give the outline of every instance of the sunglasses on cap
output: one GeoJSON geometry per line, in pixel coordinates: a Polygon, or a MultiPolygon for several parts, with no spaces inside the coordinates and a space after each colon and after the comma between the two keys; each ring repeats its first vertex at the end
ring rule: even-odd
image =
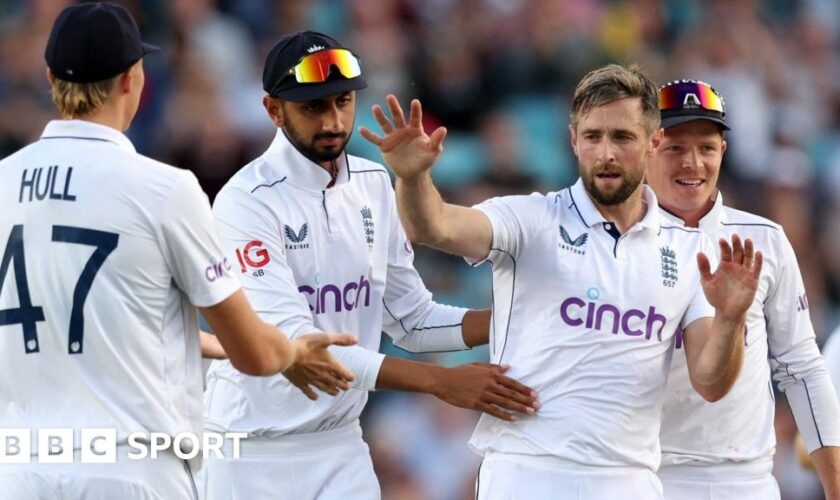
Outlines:
{"type": "Polygon", "coordinates": [[[332,66],[337,68],[341,75],[348,79],[355,78],[361,76],[361,68],[359,59],[350,51],[346,49],[337,48],[319,51],[303,56],[297,64],[287,71],[289,75],[294,75],[297,83],[324,83],[329,77],[332,66]]]}
{"type": "Polygon", "coordinates": [[[659,91],[659,111],[670,111],[696,109],[717,112],[725,115],[725,104],[721,96],[709,85],[703,82],[690,80],[682,80],[665,84],[659,91]]]}

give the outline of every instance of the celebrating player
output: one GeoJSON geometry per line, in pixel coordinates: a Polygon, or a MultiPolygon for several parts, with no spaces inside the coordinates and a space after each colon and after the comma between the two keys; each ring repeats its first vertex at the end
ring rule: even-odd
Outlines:
{"type": "Polygon", "coordinates": [[[4,463],[0,467],[0,498],[193,499],[195,489],[187,465],[170,450],[151,460],[129,460],[128,434],[201,434],[201,367],[196,306],[200,308],[236,368],[252,375],[267,375],[294,368],[296,382],[305,391],[310,383],[327,391],[347,388],[353,376],[325,350],[330,343],[353,344],[353,336],[318,333],[290,341],[276,328],[260,320],[247,301],[216,238],[209,204],[193,175],[139,155],[124,134],[136,113],[144,82],[142,57],[157,48],[141,42],[138,27],[126,10],[113,4],[91,3],[65,8],[54,23],[45,54],[53,99],[64,119],[50,122],[38,141],[0,162],[0,350],[3,358],[0,368],[0,429],[23,433],[12,438],[4,437],[4,463]],[[90,427],[107,434],[111,429],[115,464],[83,464],[87,452],[99,458],[107,451],[107,440],[82,444],[90,427]],[[71,464],[45,464],[47,460],[70,460],[71,464]]]}
{"type": "Polygon", "coordinates": [[[326,35],[308,31],[282,37],[268,55],[263,76],[264,106],[278,129],[275,140],[261,157],[241,169],[218,194],[213,209],[219,233],[250,299],[264,319],[294,336],[311,330],[341,328],[360,334],[360,345],[336,354],[356,375],[355,389],[339,396],[311,402],[292,389],[284,378],[257,379],[239,374],[225,361],[214,362],[207,376],[206,420],[212,430],[246,432],[252,437],[242,445],[241,459],[212,459],[207,462],[205,479],[208,499],[255,498],[372,500],[380,497],[380,490],[358,420],[367,399],[367,391],[376,388],[430,393],[451,404],[483,411],[498,419],[515,420],[512,410],[528,416],[538,407],[532,390],[502,375],[506,368],[482,363],[450,368],[392,358],[378,353],[382,330],[391,335],[396,346],[415,352],[458,350],[487,342],[489,311],[472,311],[435,304],[413,267],[413,251],[400,225],[390,178],[382,165],[345,153],[345,147],[353,128],[356,106],[355,91],[366,87],[358,57],[326,35]]]}
{"type": "Polygon", "coordinates": [[[798,426],[820,476],[828,498],[840,499],[840,411],[826,367],[816,344],[803,283],[794,252],[781,227],[767,219],[723,205],[717,183],[726,143],[724,133],[727,129],[723,98],[704,82],[681,80],[664,85],[658,93],[664,136],[651,161],[647,179],[656,194],[665,219],[676,225],[699,229],[713,238],[728,238],[735,232],[750,238],[764,251],[765,264],[756,295],[748,312],[743,338],[744,362],[740,376],[727,397],[711,405],[691,391],[682,339],[679,333],[666,391],[661,427],[662,465],[659,473],[668,500],[721,499],[779,499],[780,493],[772,472],[775,443],[774,421],[775,405],[771,376],[771,369],[792,408],[798,426]]]}
{"type": "Polygon", "coordinates": [[[720,241],[722,257],[714,274],[707,255],[714,250],[699,231],[663,222],[653,192],[642,183],[649,157],[661,139],[656,87],[639,69],[610,65],[587,74],[576,88],[571,113],[571,143],[578,160],[581,178],[573,186],[560,192],[495,198],[470,209],[442,202],[428,171],[441,152],[446,130],[440,127],[429,136],[422,130],[420,102],[412,101],[408,123],[394,95],[387,98],[392,117],[389,122],[379,105],[373,111],[384,132],[383,138],[364,128],[361,133],[378,147],[396,176],[399,214],[411,239],[463,257],[474,263],[490,261],[494,277],[494,308],[491,351],[494,362],[511,364],[510,375],[540,391],[541,412],[512,423],[482,416],[470,445],[484,457],[477,483],[477,499],[662,498],[661,484],[654,473],[659,464],[658,423],[674,331],[682,326],[691,381],[695,389],[708,401],[723,398],[738,375],[743,353],[741,338],[747,309],[753,300],[761,268],[761,253],[754,254],[751,240],[720,241]]]}

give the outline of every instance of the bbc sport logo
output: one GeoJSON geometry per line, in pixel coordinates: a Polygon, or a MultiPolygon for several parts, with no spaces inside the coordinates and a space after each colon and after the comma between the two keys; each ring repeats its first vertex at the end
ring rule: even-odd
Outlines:
{"type": "MultiPolygon", "coordinates": [[[[0,464],[21,464],[32,463],[33,458],[39,463],[51,464],[84,463],[117,463],[117,429],[109,428],[81,428],[78,434],[80,439],[75,440],[73,428],[41,428],[34,431],[28,428],[0,428],[0,464]]],[[[127,448],[127,458],[131,460],[157,459],[160,453],[172,452],[179,459],[190,460],[201,454],[205,459],[212,455],[218,458],[239,458],[241,441],[248,434],[232,432],[223,433],[207,432],[200,434],[184,432],[172,436],[161,432],[132,432],[127,437],[127,443],[120,445],[127,448]],[[224,450],[230,450],[230,456],[223,456],[224,450]],[[225,447],[226,441],[230,441],[230,447],[225,447]]]]}

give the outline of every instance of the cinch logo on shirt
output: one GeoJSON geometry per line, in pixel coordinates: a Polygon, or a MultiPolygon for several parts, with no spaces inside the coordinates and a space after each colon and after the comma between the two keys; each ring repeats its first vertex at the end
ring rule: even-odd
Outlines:
{"type": "Polygon", "coordinates": [[[797,297],[797,312],[805,311],[809,309],[809,305],[807,295],[808,294],[804,293],[802,295],[797,297]]]}
{"type": "Polygon", "coordinates": [[[297,233],[288,225],[284,225],[284,232],[287,240],[292,242],[285,245],[286,249],[302,249],[309,248],[309,243],[303,243],[308,235],[308,223],[304,223],[297,233]]]}
{"type": "Polygon", "coordinates": [[[206,267],[205,272],[205,277],[209,282],[213,282],[220,278],[224,276],[225,270],[229,270],[232,268],[228,262],[227,258],[225,258],[220,262],[211,261],[211,265],[206,267]]]}
{"type": "Polygon", "coordinates": [[[313,288],[308,285],[303,285],[298,288],[299,292],[312,296],[314,296],[315,302],[314,308],[310,301],[310,310],[315,314],[320,314],[328,312],[335,312],[350,311],[359,307],[368,307],[370,304],[370,282],[362,275],[358,283],[350,282],[343,286],[331,284],[327,284],[321,287],[313,288]],[[359,304],[364,289],[364,303],[359,304]]]}
{"type": "Polygon", "coordinates": [[[576,297],[571,297],[564,300],[560,306],[560,316],[566,324],[573,327],[583,325],[588,329],[602,331],[602,326],[610,325],[610,331],[614,334],[618,334],[620,328],[625,335],[632,336],[640,336],[644,335],[645,339],[650,339],[655,329],[657,341],[662,341],[662,331],[668,318],[655,312],[655,307],[650,306],[646,314],[643,310],[633,309],[623,312],[617,307],[608,303],[598,304],[592,301],[588,302],[576,297]],[[634,318],[645,321],[645,330],[631,328],[629,323],[634,318]],[[609,318],[609,324],[605,319],[609,318]]]}

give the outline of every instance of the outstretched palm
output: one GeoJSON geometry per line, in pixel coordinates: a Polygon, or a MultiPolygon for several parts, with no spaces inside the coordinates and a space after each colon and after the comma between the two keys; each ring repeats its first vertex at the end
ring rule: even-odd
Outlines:
{"type": "Polygon", "coordinates": [[[425,134],[422,124],[422,110],[420,102],[416,99],[412,101],[408,123],[406,123],[403,112],[395,96],[387,95],[386,100],[393,119],[393,123],[387,119],[380,105],[374,105],[372,111],[375,118],[384,133],[384,137],[378,135],[364,127],[360,127],[360,134],[369,141],[379,147],[384,160],[398,178],[410,178],[429,170],[443,150],[443,143],[447,130],[443,127],[439,127],[430,135],[425,134]]]}
{"type": "Polygon", "coordinates": [[[724,238],[719,241],[721,253],[719,266],[715,272],[711,274],[709,259],[701,252],[697,257],[703,291],[709,303],[721,314],[725,317],[738,318],[745,314],[754,299],[758,284],[763,262],[763,257],[761,252],[754,253],[753,242],[748,238],[743,246],[739,237],[733,233],[731,246],[724,238]]]}

